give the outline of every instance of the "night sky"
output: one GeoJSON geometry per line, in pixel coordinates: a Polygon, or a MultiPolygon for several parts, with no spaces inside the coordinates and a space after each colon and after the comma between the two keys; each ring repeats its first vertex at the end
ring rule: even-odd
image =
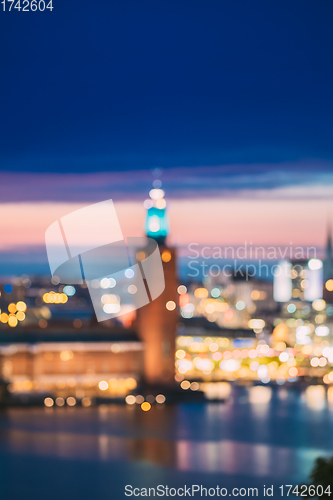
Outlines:
{"type": "Polygon", "coordinates": [[[25,13],[16,11],[0,12],[1,61],[0,105],[1,113],[0,156],[1,170],[49,173],[112,171],[183,167],[237,165],[237,173],[257,174],[277,170],[313,172],[313,164],[303,165],[304,160],[321,160],[317,173],[331,172],[333,155],[332,127],[333,105],[332,25],[333,5],[331,1],[243,0],[111,1],[53,0],[54,11],[25,13]],[[283,167],[283,162],[292,162],[294,166],[283,167]]]}

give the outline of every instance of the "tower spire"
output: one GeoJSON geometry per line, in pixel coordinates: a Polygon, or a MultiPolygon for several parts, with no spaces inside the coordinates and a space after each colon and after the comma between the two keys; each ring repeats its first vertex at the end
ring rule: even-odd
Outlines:
{"type": "Polygon", "coordinates": [[[328,214],[327,219],[327,236],[325,253],[324,270],[324,279],[325,281],[333,276],[333,272],[332,249],[332,229],[331,218],[330,214],[328,214]]]}
{"type": "Polygon", "coordinates": [[[326,257],[332,257],[332,234],[331,223],[331,219],[330,215],[328,215],[327,222],[327,236],[326,253],[326,257]]]}

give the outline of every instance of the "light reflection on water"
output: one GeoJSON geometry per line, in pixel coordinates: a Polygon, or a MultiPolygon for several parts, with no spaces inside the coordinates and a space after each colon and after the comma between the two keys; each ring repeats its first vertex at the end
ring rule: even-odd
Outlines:
{"type": "Polygon", "coordinates": [[[320,411],[324,409],[326,405],[326,387],[319,385],[313,385],[308,387],[307,387],[305,391],[303,396],[308,407],[316,411],[320,411]]]}
{"type": "Polygon", "coordinates": [[[296,477],[301,477],[304,469],[308,470],[317,456],[330,454],[326,451],[303,448],[298,449],[258,444],[254,445],[247,443],[228,441],[221,442],[202,443],[184,442],[177,443],[177,456],[178,460],[177,465],[180,470],[193,470],[209,472],[220,472],[232,475],[240,475],[245,474],[254,477],[266,477],[273,476],[282,479],[291,474],[296,477]]]}
{"type": "MultiPolygon", "coordinates": [[[[193,404],[174,406],[154,407],[146,414],[137,407],[114,406],[84,409],[12,409],[0,415],[0,449],[2,455],[52,457],[74,460],[92,460],[104,462],[139,462],[173,468],[180,471],[192,471],[204,473],[220,473],[235,476],[244,475],[257,478],[272,477],[293,481],[304,479],[317,456],[329,455],[333,449],[333,406],[327,403],[326,392],[321,386],[309,387],[302,393],[281,388],[277,390],[263,386],[233,389],[231,399],[226,403],[193,404]]],[[[327,397],[332,402],[332,390],[327,397]]]]}
{"type": "Polygon", "coordinates": [[[225,440],[216,442],[180,441],[170,441],[148,438],[122,438],[103,434],[99,435],[88,435],[61,433],[30,432],[11,430],[5,438],[1,435],[2,450],[7,449],[13,454],[34,455],[67,459],[92,459],[106,461],[141,461],[162,466],[174,467],[182,471],[219,472],[236,476],[244,474],[254,477],[266,477],[273,476],[281,479],[291,474],[296,477],[301,477],[304,469],[309,470],[316,456],[327,455],[329,451],[312,448],[291,448],[225,440]]]}

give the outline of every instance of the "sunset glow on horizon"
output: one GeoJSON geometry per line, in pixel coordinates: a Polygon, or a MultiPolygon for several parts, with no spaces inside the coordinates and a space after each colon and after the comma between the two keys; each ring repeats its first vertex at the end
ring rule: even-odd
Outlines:
{"type": "MultiPolygon", "coordinates": [[[[203,199],[181,200],[175,198],[168,203],[168,213],[171,227],[170,242],[177,246],[185,246],[193,242],[203,245],[243,245],[245,241],[257,245],[310,245],[321,247],[325,245],[330,204],[325,200],[285,200],[203,199]]],[[[0,203],[1,231],[1,251],[14,248],[44,245],[45,230],[50,224],[61,217],[90,203],[47,202],[0,203]]],[[[115,201],[115,206],[124,236],[141,236],[143,232],[145,212],[142,202],[115,201]]]]}

